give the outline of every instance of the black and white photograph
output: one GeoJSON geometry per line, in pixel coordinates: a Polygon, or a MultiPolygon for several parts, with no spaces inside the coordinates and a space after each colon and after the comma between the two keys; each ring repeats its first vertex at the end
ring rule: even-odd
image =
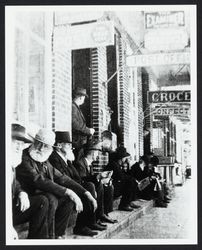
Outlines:
{"type": "Polygon", "coordinates": [[[197,108],[196,17],[197,5],[176,5],[26,5],[5,6],[5,80],[6,118],[5,122],[6,160],[5,169],[6,245],[135,245],[148,244],[176,245],[197,244],[197,108]]]}

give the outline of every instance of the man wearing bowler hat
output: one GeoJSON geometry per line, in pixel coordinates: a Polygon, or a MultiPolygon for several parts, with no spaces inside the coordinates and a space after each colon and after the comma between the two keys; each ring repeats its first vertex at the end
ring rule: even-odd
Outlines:
{"type": "Polygon", "coordinates": [[[90,128],[86,126],[86,121],[84,116],[80,108],[80,106],[84,104],[85,100],[88,96],[86,92],[86,89],[79,87],[78,87],[74,89],[73,94],[72,113],[72,140],[73,146],[75,149],[75,156],[76,160],[79,156],[79,153],[82,148],[83,145],[87,143],[87,139],[94,134],[95,131],[94,128],[90,128]]]}
{"type": "Polygon", "coordinates": [[[132,211],[134,207],[135,208],[139,208],[141,206],[136,205],[133,201],[135,200],[136,196],[137,184],[135,180],[132,176],[130,176],[124,171],[123,166],[127,158],[127,157],[131,155],[127,152],[125,147],[121,146],[117,148],[113,158],[112,159],[108,164],[106,167],[106,170],[113,170],[113,174],[112,176],[114,188],[114,191],[115,197],[122,196],[121,199],[119,206],[119,210],[128,211],[132,211]]]}
{"type": "MultiPolygon", "coordinates": [[[[44,195],[38,194],[32,196],[28,196],[28,195],[23,189],[20,184],[20,182],[16,179],[16,175],[15,170],[16,166],[20,164],[22,159],[22,153],[25,143],[31,143],[33,142],[32,138],[28,136],[25,132],[25,127],[19,124],[14,123],[16,124],[12,124],[11,137],[12,135],[12,171],[13,175],[12,184],[12,198],[13,218],[13,222],[14,226],[27,222],[29,222],[29,226],[28,239],[44,239],[48,238],[48,226],[47,222],[48,204],[48,200],[44,195]]],[[[13,238],[18,238],[17,234],[13,238]]]]}
{"type": "Polygon", "coordinates": [[[83,209],[83,205],[81,201],[81,197],[85,197],[91,201],[91,195],[80,185],[67,176],[62,175],[57,169],[53,168],[48,159],[53,150],[53,148],[55,141],[55,134],[53,131],[45,129],[40,129],[36,135],[34,139],[34,143],[27,149],[23,151],[22,163],[17,167],[16,172],[18,178],[21,183],[23,189],[31,196],[37,194],[44,194],[48,198],[49,202],[48,224],[49,226],[49,238],[61,238],[64,236],[68,221],[74,207],[79,214],[83,209]]]}
{"type": "MultiPolygon", "coordinates": [[[[56,136],[55,149],[49,158],[49,160],[53,166],[59,170],[63,174],[68,176],[77,182],[81,185],[87,190],[94,195],[95,189],[94,183],[83,183],[76,169],[71,162],[74,160],[74,155],[72,149],[72,143],[70,137],[69,131],[55,131],[56,136]]],[[[95,223],[95,211],[92,207],[88,200],[84,199],[82,200],[84,207],[83,212],[78,215],[75,228],[73,233],[83,235],[92,236],[98,233],[91,230],[104,230],[105,228],[95,223]]],[[[94,198],[94,208],[97,208],[97,202],[94,198]]]]}

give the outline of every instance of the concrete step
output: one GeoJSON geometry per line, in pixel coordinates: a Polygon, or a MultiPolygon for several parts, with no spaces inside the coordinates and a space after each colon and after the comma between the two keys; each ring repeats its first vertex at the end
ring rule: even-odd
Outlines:
{"type": "MultiPolygon", "coordinates": [[[[149,211],[154,204],[153,200],[148,201],[140,199],[136,201],[136,204],[141,206],[140,208],[136,209],[135,209],[131,212],[120,211],[118,210],[118,206],[120,202],[120,198],[119,198],[114,201],[114,211],[108,214],[113,219],[119,220],[118,221],[118,223],[113,224],[107,223],[107,229],[103,231],[98,231],[98,235],[94,236],[95,237],[81,236],[73,234],[73,228],[75,224],[76,218],[76,213],[71,216],[71,220],[69,226],[66,231],[66,239],[108,239],[114,236],[123,230],[131,224],[137,219],[149,211]]],[[[18,233],[19,239],[26,239],[27,237],[29,224],[25,223],[15,227],[18,233]]]]}
{"type": "Polygon", "coordinates": [[[127,227],[129,227],[135,220],[139,218],[146,213],[152,208],[154,204],[153,200],[148,201],[139,199],[141,200],[136,200],[136,204],[141,206],[140,208],[136,209],[135,209],[131,212],[127,212],[123,211],[115,210],[109,214],[110,217],[118,220],[118,223],[113,224],[107,223],[107,229],[104,231],[97,231],[98,233],[97,235],[92,237],[75,235],[73,234],[73,230],[72,228],[68,228],[66,232],[66,239],[108,239],[114,236],[123,230],[127,227]]]}

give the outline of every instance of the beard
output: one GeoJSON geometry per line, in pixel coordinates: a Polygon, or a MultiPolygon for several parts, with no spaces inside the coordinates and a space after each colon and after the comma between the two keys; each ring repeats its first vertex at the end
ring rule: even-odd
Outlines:
{"type": "Polygon", "coordinates": [[[63,150],[62,148],[60,151],[64,156],[66,160],[73,161],[75,160],[75,157],[72,151],[68,150],[68,151],[63,150]]]}
{"type": "Polygon", "coordinates": [[[38,162],[42,163],[46,161],[47,161],[53,150],[51,147],[51,149],[47,149],[39,151],[38,149],[35,149],[34,145],[32,145],[29,150],[29,153],[32,159],[38,162]]]}
{"type": "Polygon", "coordinates": [[[75,157],[73,153],[73,152],[68,152],[66,155],[67,160],[72,161],[76,160],[75,159],[75,157]]]}

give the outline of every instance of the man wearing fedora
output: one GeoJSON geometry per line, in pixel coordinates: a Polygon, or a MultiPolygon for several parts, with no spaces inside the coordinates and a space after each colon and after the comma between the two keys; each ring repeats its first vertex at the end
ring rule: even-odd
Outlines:
{"type": "MultiPolygon", "coordinates": [[[[72,143],[70,139],[70,135],[68,131],[56,131],[56,138],[55,149],[51,155],[49,160],[54,167],[58,169],[61,173],[68,176],[77,182],[81,185],[87,190],[95,197],[95,185],[91,182],[83,182],[80,177],[78,172],[72,163],[74,159],[74,155],[72,149],[72,143]]],[[[92,236],[98,233],[91,230],[103,230],[106,228],[97,224],[95,218],[95,211],[92,207],[88,200],[82,200],[84,207],[83,212],[78,215],[75,228],[74,229],[74,233],[76,234],[92,236]]],[[[97,202],[94,198],[95,205],[97,208],[97,202]]]]}
{"type": "Polygon", "coordinates": [[[137,205],[131,201],[135,201],[136,196],[137,184],[134,178],[126,173],[123,166],[126,160],[130,155],[126,150],[126,148],[122,146],[121,146],[117,148],[115,153],[113,153],[113,156],[106,167],[106,170],[113,170],[113,174],[112,176],[114,188],[114,193],[116,198],[117,197],[122,196],[121,199],[119,206],[119,210],[128,211],[132,211],[134,207],[135,208],[141,207],[137,205]]]}
{"type": "Polygon", "coordinates": [[[108,185],[105,190],[102,181],[102,173],[96,174],[93,172],[93,168],[92,163],[97,160],[99,151],[102,151],[101,144],[98,142],[91,142],[87,144],[86,144],[84,148],[84,155],[76,162],[75,166],[83,182],[86,183],[90,182],[94,183],[96,191],[97,201],[98,204],[98,208],[96,212],[96,217],[97,221],[103,225],[102,222],[114,223],[117,222],[117,221],[110,218],[107,214],[107,213],[112,211],[106,211],[106,206],[112,208],[113,208],[113,197],[114,189],[113,185],[108,185]],[[108,199],[107,202],[105,198],[105,197],[106,195],[108,199]],[[106,201],[107,204],[103,202],[106,201]]]}
{"type": "MultiPolygon", "coordinates": [[[[32,138],[28,136],[25,132],[25,128],[19,124],[12,124],[12,129],[11,133],[12,137],[12,169],[13,173],[12,188],[12,192],[13,222],[14,226],[27,222],[29,222],[29,226],[28,239],[44,239],[48,238],[48,227],[47,220],[48,206],[48,202],[47,198],[43,195],[39,194],[30,196],[25,192],[21,186],[17,178],[16,180],[16,175],[15,170],[16,166],[20,164],[22,159],[22,153],[25,143],[31,143],[33,142],[32,138]]],[[[17,238],[17,233],[15,237],[17,238]]]]}
{"type": "Polygon", "coordinates": [[[16,172],[18,178],[24,190],[31,196],[37,194],[44,194],[48,198],[49,202],[48,224],[49,226],[49,238],[61,238],[64,236],[68,221],[74,207],[79,214],[83,209],[83,205],[81,201],[81,196],[92,201],[91,195],[80,185],[67,176],[63,175],[56,169],[51,165],[48,159],[53,150],[53,148],[55,141],[55,134],[53,131],[45,129],[40,129],[36,135],[34,139],[34,143],[28,148],[23,151],[22,163],[17,167],[16,172]]]}
{"type": "Polygon", "coordinates": [[[93,135],[95,131],[94,128],[90,128],[86,126],[86,121],[84,116],[80,108],[80,106],[84,104],[85,100],[88,96],[86,92],[86,89],[79,87],[77,87],[73,92],[72,112],[72,138],[73,146],[75,149],[74,154],[75,152],[75,156],[76,160],[79,156],[79,153],[81,150],[84,144],[86,144],[89,137],[93,135]]]}

